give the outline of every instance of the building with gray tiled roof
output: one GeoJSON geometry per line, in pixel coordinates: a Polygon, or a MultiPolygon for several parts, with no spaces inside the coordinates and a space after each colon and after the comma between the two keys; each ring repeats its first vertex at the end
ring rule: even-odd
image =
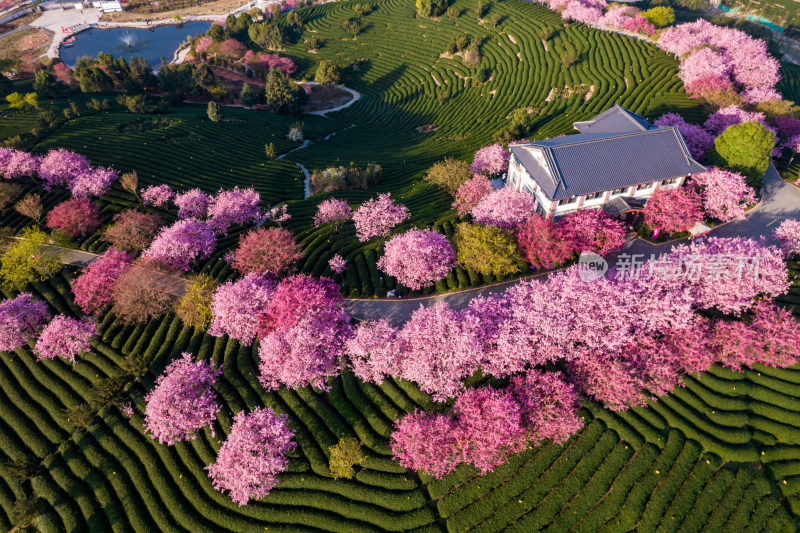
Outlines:
{"type": "Polygon", "coordinates": [[[615,209],[619,210],[621,204],[642,205],[660,187],[679,187],[693,173],[702,172],[706,169],[693,159],[677,127],[656,127],[642,117],[615,105],[610,109],[588,121],[574,123],[578,134],[510,146],[512,156],[508,176],[509,185],[533,195],[537,201],[537,210],[544,215],[558,216],[584,208],[601,208],[616,198],[623,200],[614,202],[615,209]]]}

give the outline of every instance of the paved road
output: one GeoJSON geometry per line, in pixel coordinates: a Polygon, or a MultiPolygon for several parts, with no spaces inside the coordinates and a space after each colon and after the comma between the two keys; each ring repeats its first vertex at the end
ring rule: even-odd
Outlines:
{"type": "MultiPolygon", "coordinates": [[[[764,176],[763,198],[761,204],[749,212],[745,219],[733,221],[713,229],[711,235],[721,237],[732,237],[739,236],[751,238],[770,237],[772,231],[785,218],[800,218],[800,189],[789,184],[781,179],[772,164],[764,176]]],[[[406,300],[398,299],[346,299],[346,309],[354,317],[361,320],[384,318],[398,325],[407,320],[413,312],[421,306],[429,306],[443,301],[452,307],[458,309],[465,307],[473,297],[500,292],[522,280],[516,279],[511,281],[479,288],[420,298],[406,300]]],[[[655,254],[668,252],[676,242],[669,243],[653,244],[632,236],[627,242],[625,248],[619,253],[636,254],[644,254],[645,259],[655,254]]],[[[612,255],[609,259],[609,264],[613,267],[616,257],[612,255]]]]}

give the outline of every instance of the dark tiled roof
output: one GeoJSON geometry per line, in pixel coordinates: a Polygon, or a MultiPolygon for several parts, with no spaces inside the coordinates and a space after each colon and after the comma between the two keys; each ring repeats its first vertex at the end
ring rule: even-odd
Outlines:
{"type": "Polygon", "coordinates": [[[617,105],[614,106],[597,116],[588,121],[578,122],[574,123],[574,128],[583,133],[627,133],[639,131],[645,131],[656,127],[640,115],[631,112],[617,105]]]}
{"type": "Polygon", "coordinates": [[[560,199],[673,178],[704,171],[704,167],[692,159],[677,127],[661,127],[648,130],[622,134],[579,134],[511,146],[511,151],[550,199],[560,199]],[[540,149],[549,168],[553,170],[554,176],[550,177],[529,152],[528,148],[540,149]]]}
{"type": "Polygon", "coordinates": [[[611,215],[614,216],[634,210],[641,210],[644,206],[642,202],[634,198],[618,196],[610,200],[610,201],[603,205],[603,209],[611,215]]]}

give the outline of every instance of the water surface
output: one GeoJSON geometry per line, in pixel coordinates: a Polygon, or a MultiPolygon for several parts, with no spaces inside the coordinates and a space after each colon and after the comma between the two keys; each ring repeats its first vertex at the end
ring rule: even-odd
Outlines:
{"type": "Polygon", "coordinates": [[[196,21],[178,25],[167,25],[150,28],[93,28],[77,34],[73,46],[69,47],[61,46],[60,55],[63,62],[69,66],[74,66],[79,58],[85,56],[96,57],[99,52],[109,53],[115,57],[123,57],[128,60],[135,56],[145,58],[153,68],[159,68],[162,56],[169,63],[178,47],[190,36],[205,32],[211,25],[211,21],[196,21]]]}

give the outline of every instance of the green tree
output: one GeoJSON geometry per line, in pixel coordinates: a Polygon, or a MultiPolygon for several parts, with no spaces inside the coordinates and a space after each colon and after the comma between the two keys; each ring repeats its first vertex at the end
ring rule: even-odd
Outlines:
{"type": "Polygon", "coordinates": [[[273,160],[276,158],[276,150],[274,144],[275,143],[268,143],[266,144],[265,145],[265,154],[268,159],[273,160]]]}
{"type": "Polygon", "coordinates": [[[650,23],[657,28],[661,28],[672,24],[675,20],[675,14],[672,7],[664,6],[657,6],[641,13],[650,23]]]}
{"type": "Polygon", "coordinates": [[[45,97],[54,98],[58,92],[58,80],[50,73],[44,70],[40,70],[36,74],[34,79],[33,88],[36,93],[45,97]]]}
{"type": "Polygon", "coordinates": [[[11,244],[8,248],[0,257],[0,281],[8,288],[22,290],[30,283],[44,280],[58,272],[64,266],[61,261],[62,255],[61,249],[53,246],[49,246],[49,237],[41,230],[37,228],[26,228],[19,235],[20,239],[11,244]]]}
{"type": "Polygon", "coordinates": [[[12,92],[6,96],[6,99],[9,104],[9,107],[13,109],[25,109],[29,108],[38,109],[38,98],[36,93],[28,93],[24,95],[17,92],[12,92]]]}
{"type": "Polygon", "coordinates": [[[258,102],[258,94],[252,90],[248,83],[244,83],[240,95],[240,100],[243,106],[247,107],[251,107],[258,102]]]}
{"type": "Polygon", "coordinates": [[[748,184],[758,190],[763,176],[768,167],[775,142],[773,133],[757,122],[751,121],[729,127],[719,136],[715,139],[709,161],[712,165],[720,166],[732,171],[741,173],[747,178],[748,184]]]}
{"type": "Polygon", "coordinates": [[[525,265],[512,232],[502,230],[494,226],[482,226],[466,222],[457,224],[454,242],[457,252],[457,260],[463,267],[482,274],[490,274],[496,276],[509,274],[521,271],[525,265]]]}
{"type": "Polygon", "coordinates": [[[330,457],[329,464],[329,468],[334,479],[344,478],[350,479],[355,475],[354,465],[361,465],[368,459],[362,450],[360,441],[354,438],[343,438],[335,445],[328,447],[330,457]]]}
{"type": "Polygon", "coordinates": [[[206,91],[210,90],[216,83],[216,78],[213,72],[208,65],[202,64],[201,66],[197,67],[193,74],[192,79],[193,83],[198,87],[206,91]]]}
{"type": "Polygon", "coordinates": [[[337,84],[340,80],[340,71],[337,64],[330,60],[322,60],[317,69],[315,75],[315,81],[321,84],[337,84]]]}
{"type": "Polygon", "coordinates": [[[290,11],[286,16],[286,22],[293,28],[299,29],[303,27],[303,22],[297,11],[290,11]]]}
{"type": "Polygon", "coordinates": [[[207,110],[207,114],[209,119],[214,122],[219,122],[223,117],[221,109],[218,103],[212,101],[208,103],[207,110]]]}
{"type": "Polygon", "coordinates": [[[449,193],[454,194],[462,184],[469,180],[473,175],[469,163],[453,158],[447,158],[437,162],[429,169],[424,178],[427,182],[440,187],[449,193]]]}
{"type": "Polygon", "coordinates": [[[113,80],[102,70],[96,66],[83,64],[79,61],[74,71],[75,76],[79,82],[82,93],[97,93],[110,92],[114,86],[113,80]]]}
{"type": "Polygon", "coordinates": [[[292,82],[288,77],[281,69],[275,67],[269,69],[266,76],[265,87],[265,99],[267,107],[270,111],[282,113],[295,113],[299,109],[300,101],[300,91],[305,91],[292,82]]]}
{"type": "Polygon", "coordinates": [[[357,20],[352,19],[342,20],[341,25],[344,31],[349,34],[353,35],[353,38],[356,39],[361,30],[361,23],[357,20]]]}

